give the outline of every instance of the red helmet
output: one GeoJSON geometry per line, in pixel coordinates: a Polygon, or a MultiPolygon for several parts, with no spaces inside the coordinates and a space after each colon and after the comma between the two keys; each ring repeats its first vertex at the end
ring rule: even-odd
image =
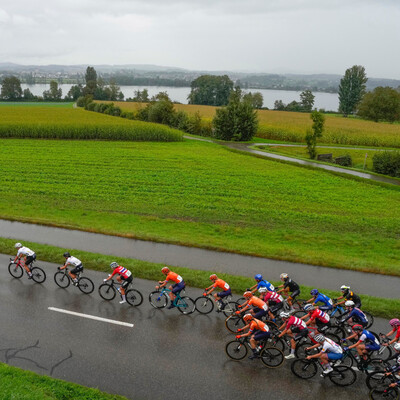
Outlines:
{"type": "Polygon", "coordinates": [[[360,332],[364,330],[364,327],[363,326],[359,324],[356,324],[352,326],[352,330],[355,332],[358,332],[356,331],[360,332]]]}
{"type": "Polygon", "coordinates": [[[218,279],[216,274],[211,274],[213,275],[210,275],[209,279],[212,280],[217,280],[218,279]]]}
{"type": "Polygon", "coordinates": [[[253,316],[250,314],[245,314],[243,318],[244,321],[247,322],[251,320],[252,318],[253,320],[253,316]]]}
{"type": "Polygon", "coordinates": [[[245,292],[244,292],[243,296],[246,298],[251,298],[253,295],[251,291],[247,291],[245,292]]]}
{"type": "Polygon", "coordinates": [[[170,272],[169,268],[167,267],[163,267],[161,271],[163,274],[166,274],[170,272]]]}

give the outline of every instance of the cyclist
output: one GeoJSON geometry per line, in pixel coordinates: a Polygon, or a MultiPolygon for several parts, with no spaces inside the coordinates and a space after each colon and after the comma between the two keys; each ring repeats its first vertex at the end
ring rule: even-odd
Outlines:
{"type": "Polygon", "coordinates": [[[343,301],[339,302],[338,302],[334,305],[339,305],[343,304],[347,301],[353,301],[355,305],[356,308],[361,308],[361,301],[360,297],[350,290],[350,286],[342,285],[340,289],[342,293],[342,296],[338,297],[337,300],[345,299],[343,301]]]}
{"type": "Polygon", "coordinates": [[[282,287],[284,288],[276,292],[279,293],[284,292],[287,296],[290,290],[291,293],[289,297],[288,295],[287,302],[292,309],[293,301],[300,293],[300,289],[299,285],[290,278],[289,277],[287,273],[282,273],[280,276],[281,281],[284,282],[282,285],[278,286],[278,288],[282,287]]]}
{"type": "Polygon", "coordinates": [[[278,311],[282,309],[284,304],[283,301],[283,297],[277,293],[273,291],[269,291],[264,287],[260,287],[259,291],[262,296],[261,298],[264,302],[268,304],[269,308],[269,314],[270,318],[274,321],[275,319],[275,315],[278,311]]]}
{"type": "Polygon", "coordinates": [[[358,308],[356,308],[354,302],[350,300],[349,300],[345,302],[346,311],[345,316],[340,319],[340,323],[343,323],[347,321],[350,325],[358,324],[366,328],[368,324],[368,319],[366,315],[358,308]]]}
{"type": "Polygon", "coordinates": [[[390,357],[386,360],[387,362],[392,360],[396,360],[396,363],[392,366],[390,368],[389,372],[384,375],[389,375],[400,371],[400,343],[395,343],[393,347],[395,351],[395,353],[390,357]]]}
{"type": "Polygon", "coordinates": [[[377,338],[369,331],[364,329],[362,325],[357,324],[352,326],[353,334],[344,339],[349,340],[354,338],[358,341],[356,343],[344,348],[344,350],[353,349],[351,348],[356,348],[359,355],[361,359],[366,360],[368,352],[376,351],[380,349],[380,344],[377,338]]]}
{"type": "Polygon", "coordinates": [[[309,313],[300,318],[300,319],[304,320],[305,318],[309,317],[308,322],[307,320],[306,324],[308,327],[310,325],[314,327],[316,326],[319,331],[322,332],[326,330],[329,325],[330,319],[329,315],[325,312],[319,309],[320,308],[316,308],[311,304],[307,304],[303,307],[305,312],[309,313]]]}
{"type": "Polygon", "coordinates": [[[286,312],[281,312],[280,315],[281,318],[284,322],[278,330],[283,330],[277,337],[281,337],[286,334],[291,337],[291,351],[289,355],[285,356],[286,359],[290,359],[295,358],[295,351],[296,343],[300,338],[307,337],[309,331],[304,321],[286,312]],[[293,336],[294,332],[297,335],[293,336]]]}
{"type": "Polygon", "coordinates": [[[306,357],[307,361],[314,358],[318,358],[321,360],[321,364],[324,369],[323,374],[328,374],[333,371],[333,370],[329,362],[330,360],[334,361],[339,360],[343,358],[343,350],[339,344],[321,334],[314,335],[314,340],[319,343],[305,349],[307,351],[318,348],[322,345],[321,351],[317,354],[311,355],[306,357]]]}
{"type": "Polygon", "coordinates": [[[69,252],[64,252],[63,256],[66,260],[63,266],[62,267],[58,267],[59,270],[62,270],[68,267],[68,265],[70,265],[74,268],[72,270],[68,272],[68,273],[72,280],[74,285],[77,286],[78,282],[77,277],[76,279],[76,274],[83,271],[83,266],[81,260],[73,256],[71,256],[69,252]]]}
{"type": "Polygon", "coordinates": [[[117,276],[117,280],[121,285],[121,287],[117,289],[120,291],[122,297],[122,301],[120,301],[120,305],[126,302],[126,289],[132,281],[133,279],[132,272],[122,266],[120,266],[117,262],[113,262],[110,264],[110,268],[114,270],[113,271],[111,275],[110,274],[108,278],[104,279],[104,283],[105,282],[113,278],[114,275],[118,274],[120,276],[117,276]]]}
{"type": "Polygon", "coordinates": [[[267,315],[268,311],[268,307],[266,303],[261,299],[253,295],[251,291],[248,291],[244,292],[243,296],[246,300],[242,305],[242,310],[236,311],[236,315],[242,313],[247,310],[250,306],[253,306],[253,308],[250,312],[250,314],[254,316],[254,318],[260,319],[261,318],[267,315]]]}
{"type": "Polygon", "coordinates": [[[396,342],[399,343],[400,343],[400,320],[396,318],[390,320],[389,323],[393,329],[385,336],[389,337],[395,333],[396,333],[395,337],[390,341],[389,342],[384,344],[386,346],[390,345],[396,342]]]}
{"type": "MultiPolygon", "coordinates": [[[[275,289],[273,285],[271,283],[264,279],[263,278],[261,274],[256,274],[254,277],[257,283],[249,289],[253,292],[252,293],[259,291],[260,293],[260,288],[266,288],[266,290],[271,291],[275,291],[275,289]]],[[[261,293],[259,297],[262,298],[263,296],[262,297],[261,293]]]]}
{"type": "Polygon", "coordinates": [[[222,291],[218,293],[214,293],[215,300],[219,306],[219,310],[217,311],[223,310],[225,306],[225,303],[221,300],[224,298],[231,295],[231,289],[228,283],[227,283],[221,279],[219,279],[215,273],[210,276],[210,280],[214,282],[213,283],[212,285],[205,289],[205,296],[211,294],[217,287],[221,289],[222,289],[222,291]]]}
{"type": "Polygon", "coordinates": [[[255,318],[250,314],[245,314],[243,319],[246,324],[243,328],[238,329],[238,332],[249,329],[247,333],[235,336],[238,339],[250,336],[250,345],[254,354],[248,358],[250,359],[254,359],[259,357],[259,353],[260,349],[256,347],[260,340],[268,339],[270,337],[269,328],[265,323],[255,318]]]}
{"type": "Polygon", "coordinates": [[[170,280],[174,281],[175,283],[169,287],[170,291],[169,294],[171,302],[171,303],[168,307],[168,309],[175,307],[174,301],[176,297],[176,294],[180,293],[185,287],[185,283],[182,277],[176,273],[171,271],[168,267],[163,267],[161,271],[166,277],[164,281],[159,281],[160,286],[156,286],[156,289],[161,289],[159,288],[165,287],[170,280]]]}
{"type": "Polygon", "coordinates": [[[30,264],[36,259],[36,255],[35,252],[30,249],[29,248],[24,246],[20,243],[16,243],[14,248],[18,249],[16,257],[14,259],[14,263],[17,263],[17,261],[23,258],[21,265],[25,269],[28,274],[28,279],[32,279],[32,275],[30,267],[30,264]]]}
{"type": "Polygon", "coordinates": [[[331,310],[333,307],[333,303],[332,299],[325,295],[321,293],[316,289],[312,289],[310,293],[313,297],[306,302],[307,303],[312,303],[312,305],[316,305],[316,303],[321,302],[325,305],[322,306],[318,306],[319,309],[324,311],[331,310]]]}

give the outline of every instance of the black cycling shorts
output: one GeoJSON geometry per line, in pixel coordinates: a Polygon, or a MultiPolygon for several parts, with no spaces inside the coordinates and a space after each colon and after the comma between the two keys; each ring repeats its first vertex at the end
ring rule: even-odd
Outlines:
{"type": "Polygon", "coordinates": [[[270,306],[270,311],[274,314],[278,311],[283,308],[283,302],[279,302],[281,303],[275,303],[275,304],[270,306]]]}
{"type": "MultiPolygon", "coordinates": [[[[294,336],[294,340],[296,341],[304,337],[305,339],[308,335],[309,331],[306,327],[306,329],[299,330],[297,334],[294,336]]],[[[293,330],[292,331],[293,333],[293,330]]]]}
{"type": "Polygon", "coordinates": [[[132,274],[131,276],[130,276],[126,279],[125,279],[121,277],[121,278],[123,281],[122,285],[121,283],[121,288],[126,289],[131,282],[132,282],[133,278],[132,274]]]}
{"type": "Polygon", "coordinates": [[[297,290],[293,291],[290,295],[290,296],[293,300],[300,294],[300,290],[297,290]]]}
{"type": "Polygon", "coordinates": [[[26,256],[26,260],[25,263],[26,265],[30,265],[36,258],[36,254],[31,255],[33,256],[26,256]]]}
{"type": "Polygon", "coordinates": [[[84,265],[80,264],[70,271],[73,274],[77,274],[79,272],[83,271],[83,266],[84,265]]]}

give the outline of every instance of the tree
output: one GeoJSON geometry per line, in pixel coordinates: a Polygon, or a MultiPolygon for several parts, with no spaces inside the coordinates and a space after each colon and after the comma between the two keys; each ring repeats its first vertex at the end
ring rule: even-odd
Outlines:
{"type": "Polygon", "coordinates": [[[58,88],[58,84],[57,81],[52,80],[50,83],[50,89],[46,91],[43,92],[43,96],[44,100],[53,101],[60,101],[62,96],[62,89],[60,88],[58,88]]]}
{"type": "Polygon", "coordinates": [[[286,107],[286,106],[283,102],[282,100],[276,100],[274,103],[274,110],[280,111],[284,111],[286,107]]]}
{"type": "Polygon", "coordinates": [[[301,103],[294,100],[292,102],[288,104],[285,108],[285,111],[299,112],[302,111],[302,105],[301,103]]]}
{"type": "Polygon", "coordinates": [[[253,108],[257,109],[261,109],[263,105],[263,97],[261,93],[260,92],[256,92],[254,93],[250,92],[243,95],[243,100],[248,101],[251,103],[253,108]]]}
{"type": "Polygon", "coordinates": [[[211,105],[216,106],[223,106],[228,104],[230,94],[233,89],[233,83],[227,75],[220,76],[208,75],[203,75],[191,82],[191,91],[188,97],[189,104],[211,105]]]}
{"type": "Polygon", "coordinates": [[[11,76],[3,79],[0,97],[1,99],[11,101],[20,100],[22,96],[22,91],[21,84],[20,80],[16,77],[15,76],[11,76]]]}
{"type": "Polygon", "coordinates": [[[79,85],[72,85],[67,95],[67,98],[72,100],[75,101],[80,97],[82,96],[83,92],[83,88],[81,84],[77,84],[79,85]]]}
{"type": "Polygon", "coordinates": [[[355,112],[359,103],[364,95],[366,91],[366,85],[367,79],[364,67],[355,65],[354,66],[346,70],[343,78],[341,79],[339,87],[339,112],[343,113],[345,117],[355,112]]]}
{"type": "Polygon", "coordinates": [[[312,128],[307,133],[305,138],[307,144],[307,148],[311,159],[314,159],[316,156],[316,148],[317,138],[321,138],[324,128],[325,116],[321,112],[314,110],[310,116],[313,122],[312,128]]]}
{"type": "Polygon", "coordinates": [[[257,113],[248,101],[243,100],[242,92],[239,87],[236,87],[234,91],[231,93],[227,107],[221,108],[216,110],[216,114],[213,120],[214,134],[216,138],[224,140],[247,141],[251,139],[256,133],[258,125],[258,120],[257,113]]]}
{"type": "Polygon", "coordinates": [[[371,92],[365,94],[359,106],[358,115],[363,118],[377,122],[380,121],[387,121],[392,122],[400,120],[400,92],[390,87],[377,87],[371,92]]]}
{"type": "Polygon", "coordinates": [[[86,86],[84,87],[83,92],[84,95],[94,95],[95,91],[97,87],[97,74],[96,70],[92,67],[88,66],[86,70],[85,77],[86,86]]]}
{"type": "Polygon", "coordinates": [[[314,105],[314,101],[315,97],[312,92],[311,90],[305,90],[300,94],[301,106],[303,110],[303,111],[310,112],[312,111],[314,105]]]}
{"type": "Polygon", "coordinates": [[[33,95],[29,88],[27,88],[23,90],[23,96],[24,100],[30,100],[37,99],[37,96],[33,95]]]}

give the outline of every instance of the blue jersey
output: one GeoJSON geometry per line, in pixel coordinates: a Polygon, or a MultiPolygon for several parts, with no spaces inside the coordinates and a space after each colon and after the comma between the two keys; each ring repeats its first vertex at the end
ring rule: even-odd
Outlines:
{"type": "Polygon", "coordinates": [[[269,282],[265,280],[260,280],[257,285],[257,289],[262,288],[260,287],[264,287],[269,291],[275,291],[275,289],[273,285],[269,282]]]}
{"type": "Polygon", "coordinates": [[[357,308],[353,308],[352,310],[346,318],[346,320],[352,318],[353,318],[353,321],[358,322],[364,323],[364,324],[368,323],[368,320],[366,316],[361,310],[357,308]]]}
{"type": "Polygon", "coordinates": [[[332,298],[331,300],[328,296],[321,294],[323,293],[319,293],[317,297],[315,298],[314,303],[322,302],[322,303],[327,306],[331,306],[333,305],[332,298]]]}
{"type": "Polygon", "coordinates": [[[371,332],[367,330],[363,330],[361,335],[359,341],[365,342],[367,344],[374,344],[378,346],[380,346],[380,344],[378,340],[371,332]]]}

